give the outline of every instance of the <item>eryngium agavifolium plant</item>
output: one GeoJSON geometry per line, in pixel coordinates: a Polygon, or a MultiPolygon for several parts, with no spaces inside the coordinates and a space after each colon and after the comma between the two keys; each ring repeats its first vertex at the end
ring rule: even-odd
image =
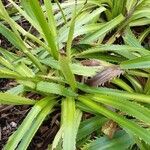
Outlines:
{"type": "Polygon", "coordinates": [[[51,0],[44,0],[43,4],[36,0],[21,0],[18,4],[11,0],[7,0],[16,13],[10,14],[0,0],[0,32],[13,46],[7,49],[0,47],[0,78],[14,79],[17,83],[15,87],[3,93],[0,93],[0,104],[15,105],[31,105],[31,108],[27,115],[15,132],[9,138],[4,148],[6,150],[26,150],[44,120],[50,118],[52,114],[56,109],[60,111],[61,117],[60,127],[52,143],[49,143],[49,149],[56,150],[60,149],[67,150],[74,150],[78,149],[85,150],[99,150],[118,149],[118,150],[139,148],[145,150],[150,148],[150,89],[150,56],[149,45],[145,43],[150,31],[150,0],[82,0],[78,1],[70,0],[60,3],[56,0],[52,4],[51,0]],[[28,99],[25,95],[33,92],[41,96],[40,100],[28,99]],[[18,23],[23,19],[29,23],[29,31],[18,23]],[[85,118],[85,114],[89,114],[89,118],[85,118]],[[135,33],[139,27],[138,34],[135,33]]]}

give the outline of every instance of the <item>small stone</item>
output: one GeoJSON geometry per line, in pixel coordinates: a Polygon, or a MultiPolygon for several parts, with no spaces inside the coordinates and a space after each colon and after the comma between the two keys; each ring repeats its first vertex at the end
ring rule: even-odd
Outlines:
{"type": "Polygon", "coordinates": [[[7,128],[5,127],[3,127],[3,131],[7,130],[7,128]]]}
{"type": "Polygon", "coordinates": [[[14,122],[11,122],[10,125],[11,127],[16,128],[17,126],[18,125],[14,122]]]}

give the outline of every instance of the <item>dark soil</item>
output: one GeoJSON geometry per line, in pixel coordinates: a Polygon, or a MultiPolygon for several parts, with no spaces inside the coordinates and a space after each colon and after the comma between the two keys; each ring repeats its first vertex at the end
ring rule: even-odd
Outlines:
{"type": "Polygon", "coordinates": [[[7,141],[9,136],[16,130],[18,126],[25,116],[29,109],[27,106],[14,106],[16,107],[9,105],[10,106],[6,105],[1,105],[0,108],[0,149],[2,149],[7,141]]]}

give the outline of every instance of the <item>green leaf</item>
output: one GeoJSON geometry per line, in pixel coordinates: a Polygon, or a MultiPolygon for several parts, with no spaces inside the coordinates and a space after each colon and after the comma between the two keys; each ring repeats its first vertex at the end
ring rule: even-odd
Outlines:
{"type": "Polygon", "coordinates": [[[142,68],[140,69],[145,68],[150,68],[150,55],[146,56],[139,57],[131,60],[129,60],[125,61],[120,64],[120,67],[123,69],[133,69],[138,68],[138,69],[142,68]]]}
{"type": "Polygon", "coordinates": [[[135,91],[129,86],[131,85],[129,85],[124,81],[122,79],[116,78],[112,80],[111,79],[111,83],[112,83],[118,86],[119,87],[120,87],[126,91],[131,92],[131,93],[135,91]]]}
{"type": "Polygon", "coordinates": [[[50,26],[51,32],[54,38],[56,39],[57,34],[56,25],[55,21],[54,14],[51,1],[47,0],[44,0],[45,7],[48,20],[48,22],[50,26]]]}
{"type": "Polygon", "coordinates": [[[88,143],[84,146],[83,147],[81,150],[124,150],[128,148],[132,145],[134,144],[134,142],[131,136],[124,131],[122,130],[123,131],[119,131],[114,135],[113,139],[110,139],[107,137],[106,136],[97,138],[88,143]]]}
{"type": "Polygon", "coordinates": [[[76,105],[81,111],[93,114],[93,115],[97,115],[94,110],[93,110],[89,108],[85,105],[82,103],[78,101],[77,100],[76,105]]]}
{"type": "Polygon", "coordinates": [[[22,39],[20,38],[13,32],[5,26],[0,23],[0,33],[4,36],[16,47],[20,50],[28,57],[29,57],[29,58],[41,71],[45,72],[45,68],[43,67],[39,61],[26,47],[22,39]]]}
{"type": "Polygon", "coordinates": [[[47,97],[37,102],[30,111],[27,116],[24,120],[23,122],[19,127],[16,132],[14,132],[12,136],[10,136],[9,140],[8,140],[6,145],[5,145],[4,149],[10,150],[11,149],[16,149],[16,147],[17,147],[19,143],[28,131],[30,132],[30,128],[33,130],[31,127],[32,127],[32,125],[38,115],[42,110],[45,107],[49,104],[49,101],[53,98],[47,97]]]}
{"type": "MultiPolygon", "coordinates": [[[[33,12],[32,11],[31,7],[29,3],[29,1],[22,0],[21,3],[21,5],[25,11],[22,10],[16,3],[11,0],[9,0],[10,2],[13,6],[14,8],[15,6],[16,10],[18,10],[20,14],[26,18],[26,20],[27,20],[31,23],[31,27],[32,26],[39,32],[41,36],[43,36],[42,32],[37,20],[36,21],[36,17],[35,17],[33,12]]],[[[35,36],[31,33],[27,31],[14,21],[13,20],[13,24],[18,31],[24,36],[25,36],[24,42],[27,38],[28,38],[32,40],[33,41],[34,41],[40,45],[49,52],[51,51],[50,47],[49,47],[37,37],[37,35],[35,36]]]]}
{"type": "Polygon", "coordinates": [[[131,116],[135,117],[141,121],[146,122],[144,123],[150,125],[150,117],[149,119],[150,110],[143,106],[137,103],[129,101],[125,99],[122,99],[110,96],[98,95],[94,95],[96,96],[92,96],[91,98],[96,101],[110,106],[126,113],[131,116]]]}
{"type": "Polygon", "coordinates": [[[15,21],[10,17],[9,16],[9,12],[8,14],[9,11],[5,9],[5,7],[2,2],[1,0],[0,3],[0,18],[4,19],[4,21],[6,21],[9,25],[10,27],[16,35],[20,38],[20,37],[19,33],[15,27],[14,23],[15,21]]]}
{"type": "Polygon", "coordinates": [[[138,1],[132,0],[127,0],[126,4],[126,8],[128,12],[128,14],[131,13],[137,2],[138,1]]]}
{"type": "Polygon", "coordinates": [[[1,23],[0,24],[0,33],[8,39],[8,41],[10,41],[13,45],[19,49],[24,49],[25,47],[22,40],[14,33],[9,29],[1,23]]]}
{"type": "Polygon", "coordinates": [[[60,84],[52,83],[41,81],[42,82],[38,82],[36,88],[37,91],[47,94],[56,94],[64,96],[71,96],[73,97],[78,95],[75,93],[70,89],[66,88],[62,85],[60,84]]]}
{"type": "Polygon", "coordinates": [[[147,50],[143,48],[139,47],[130,46],[126,45],[99,45],[101,46],[96,46],[87,50],[84,51],[76,55],[77,56],[81,57],[79,56],[95,53],[101,53],[99,54],[106,52],[113,52],[129,59],[132,59],[138,57],[133,53],[137,52],[142,55],[150,55],[150,52],[147,50]]]}
{"type": "Polygon", "coordinates": [[[119,15],[119,14],[123,14],[123,16],[125,12],[125,8],[126,2],[128,0],[113,0],[113,6],[112,4],[113,7],[111,11],[112,11],[112,18],[113,18],[119,15]]]}
{"type": "MultiPolygon", "coordinates": [[[[87,28],[83,26],[88,24],[89,23],[90,25],[91,21],[92,23],[94,18],[99,16],[102,12],[106,10],[106,8],[101,6],[101,7],[98,8],[92,11],[91,10],[83,12],[82,14],[81,12],[81,16],[80,14],[76,19],[74,34],[74,39],[77,35],[78,36],[85,34],[81,32],[81,33],[79,32],[82,27],[87,28]]],[[[66,24],[60,28],[59,33],[59,37],[58,37],[60,42],[58,43],[62,42],[61,43],[67,42],[67,38],[69,33],[69,29],[67,24],[66,24]]]]}
{"type": "Polygon", "coordinates": [[[27,131],[23,137],[21,141],[21,142],[17,148],[19,150],[19,149],[26,150],[35,134],[39,128],[40,126],[43,122],[47,115],[52,112],[52,109],[56,103],[54,100],[50,100],[49,98],[49,103],[45,106],[37,116],[33,122],[33,123],[30,128],[31,129],[27,131]]]}
{"type": "Polygon", "coordinates": [[[11,52],[7,51],[7,50],[0,47],[0,52],[5,59],[7,59],[7,61],[11,62],[15,61],[18,57],[17,55],[11,52]]]}
{"type": "MultiPolygon", "coordinates": [[[[63,130],[63,126],[61,126],[56,135],[55,136],[55,137],[52,144],[52,148],[49,150],[53,150],[57,149],[60,144],[62,141],[61,142],[62,138],[63,130]]],[[[61,147],[62,149],[62,146],[61,147]]],[[[58,150],[59,150],[60,149],[58,149],[58,150]]]]}
{"type": "Polygon", "coordinates": [[[70,62],[68,58],[65,54],[60,54],[59,59],[60,68],[65,78],[68,83],[68,85],[69,83],[71,87],[74,91],[76,88],[76,82],[74,74],[72,72],[69,63],[70,65],[70,62]]]}
{"type": "Polygon", "coordinates": [[[82,111],[81,110],[77,108],[76,110],[75,119],[75,134],[77,137],[78,130],[81,122],[82,116],[82,111]]]}
{"type": "Polygon", "coordinates": [[[146,29],[141,33],[141,34],[138,39],[140,39],[138,40],[142,43],[147,36],[149,35],[150,31],[150,27],[146,29]]]}
{"type": "Polygon", "coordinates": [[[7,68],[11,70],[14,70],[14,66],[8,61],[4,58],[5,57],[0,56],[0,64],[7,68]]]}
{"type": "Polygon", "coordinates": [[[2,68],[0,70],[0,78],[20,78],[20,75],[14,71],[8,70],[10,69],[2,68]]]}
{"type": "Polygon", "coordinates": [[[78,84],[78,88],[83,91],[87,93],[96,94],[100,94],[112,96],[123,98],[130,100],[139,101],[139,102],[148,103],[149,105],[150,101],[150,96],[148,95],[136,93],[131,93],[124,91],[114,89],[108,88],[101,88],[103,87],[96,88],[90,87],[86,85],[80,84],[78,84]]]}
{"type": "Polygon", "coordinates": [[[45,35],[45,38],[48,44],[51,49],[52,56],[56,59],[58,59],[58,51],[57,42],[55,41],[55,37],[54,37],[52,32],[53,32],[50,28],[47,22],[43,12],[39,4],[38,0],[31,0],[33,1],[29,1],[30,5],[35,16],[38,21],[39,24],[42,30],[44,35],[45,35]]]}
{"type": "Polygon", "coordinates": [[[63,133],[63,150],[76,150],[76,131],[75,133],[76,128],[75,123],[76,125],[75,119],[76,111],[75,104],[75,100],[73,98],[69,98],[69,97],[65,99],[62,102],[62,117],[61,115],[62,119],[63,133]]]}
{"type": "Polygon", "coordinates": [[[130,45],[131,46],[139,48],[143,48],[143,46],[141,46],[140,42],[138,40],[132,32],[130,28],[127,28],[125,31],[123,38],[126,44],[130,45]]]}
{"type": "MultiPolygon", "coordinates": [[[[67,20],[64,12],[62,7],[61,6],[61,5],[58,0],[55,0],[55,2],[56,2],[59,9],[60,10],[61,18],[63,21],[63,22],[67,24],[67,20]]],[[[67,10],[68,10],[68,9],[67,8],[67,10]]]]}
{"type": "Polygon", "coordinates": [[[15,105],[32,105],[36,103],[36,101],[26,98],[12,94],[6,93],[0,93],[0,104],[15,105]]]}
{"type": "Polygon", "coordinates": [[[141,81],[137,81],[139,80],[134,77],[130,75],[125,75],[126,79],[127,78],[134,88],[136,92],[142,93],[143,92],[143,88],[140,82],[141,81]]]}
{"type": "MultiPolygon", "coordinates": [[[[130,17],[131,22],[133,20],[137,20],[141,18],[145,18],[150,19],[150,12],[149,7],[141,9],[140,9],[134,12],[131,18],[130,17]]],[[[149,4],[148,3],[148,5],[149,5],[149,4]]]]}
{"type": "Polygon", "coordinates": [[[31,7],[29,3],[29,1],[25,0],[21,0],[21,5],[23,9],[21,9],[21,7],[16,4],[13,0],[8,0],[13,6],[17,11],[18,9],[19,14],[21,14],[25,19],[29,21],[34,28],[37,29],[40,34],[42,32],[40,27],[39,26],[38,21],[37,23],[36,17],[35,17],[33,12],[32,11],[31,7]]]}
{"type": "Polygon", "coordinates": [[[66,53],[69,60],[70,60],[71,56],[71,49],[73,38],[75,26],[76,16],[77,18],[76,14],[77,16],[76,11],[76,5],[75,3],[74,9],[72,15],[71,21],[70,22],[70,26],[69,30],[67,43],[66,48],[66,53]]]}
{"type": "MultiPolygon", "coordinates": [[[[139,26],[149,25],[150,23],[150,19],[146,18],[141,18],[130,22],[129,25],[130,27],[139,26]]],[[[140,42],[140,39],[139,40],[140,42]]]]}
{"type": "Polygon", "coordinates": [[[137,69],[133,70],[126,70],[126,71],[129,75],[138,76],[142,77],[149,78],[149,74],[145,72],[141,71],[143,70],[138,70],[137,69]]]}
{"type": "Polygon", "coordinates": [[[14,94],[12,95],[17,95],[22,94],[25,90],[23,85],[17,85],[17,86],[12,88],[8,90],[7,89],[7,93],[14,94]]]}
{"type": "Polygon", "coordinates": [[[95,116],[97,117],[93,117],[89,119],[84,120],[86,121],[81,122],[77,136],[77,141],[81,140],[87,136],[88,136],[95,131],[99,129],[100,129],[100,128],[108,119],[103,117],[95,116]]]}
{"type": "MultiPolygon", "coordinates": [[[[96,73],[102,70],[103,70],[104,67],[102,66],[93,67],[92,65],[92,67],[86,66],[81,65],[83,64],[77,63],[73,63],[69,64],[70,68],[73,73],[74,74],[86,76],[90,77],[96,75],[96,73]]],[[[54,69],[60,70],[60,64],[57,62],[59,61],[57,61],[52,58],[48,58],[41,60],[42,63],[48,66],[49,66],[54,69]]]]}
{"type": "Polygon", "coordinates": [[[23,63],[20,63],[16,65],[16,69],[15,69],[21,76],[25,77],[29,77],[30,78],[34,77],[35,74],[34,73],[28,66],[23,63]]]}
{"type": "Polygon", "coordinates": [[[109,22],[108,22],[101,27],[101,29],[100,29],[97,31],[96,31],[92,34],[86,37],[85,36],[85,40],[84,38],[80,43],[84,43],[85,44],[90,42],[90,43],[95,41],[99,39],[97,38],[99,38],[110,31],[115,27],[121,23],[124,19],[123,15],[120,15],[118,16],[109,22]]]}
{"type": "Polygon", "coordinates": [[[79,100],[90,108],[94,110],[96,112],[102,114],[110,119],[114,120],[116,122],[122,127],[127,131],[125,132],[129,132],[144,140],[146,142],[150,144],[150,132],[149,132],[145,129],[141,127],[134,122],[123,117],[124,116],[119,115],[116,113],[112,111],[111,111],[104,107],[90,100],[86,97],[81,97],[83,98],[78,98],[79,100]]]}

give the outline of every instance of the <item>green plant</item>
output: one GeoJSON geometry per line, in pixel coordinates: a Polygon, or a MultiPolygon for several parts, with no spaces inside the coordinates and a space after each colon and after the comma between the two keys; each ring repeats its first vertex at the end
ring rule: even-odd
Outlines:
{"type": "Polygon", "coordinates": [[[0,33],[8,39],[13,44],[13,50],[22,52],[20,56],[10,51],[0,48],[0,68],[0,78],[6,78],[15,79],[19,85],[4,93],[0,93],[0,104],[27,105],[32,105],[32,108],[18,129],[10,137],[4,149],[8,150],[19,149],[26,149],[40,126],[46,117],[58,107],[61,109],[61,124],[60,129],[56,135],[50,149],[54,149],[75,150],[77,148],[92,150],[103,149],[132,149],[133,144],[137,144],[141,149],[149,149],[150,139],[150,134],[149,130],[150,120],[149,116],[150,112],[149,106],[150,102],[149,90],[150,84],[149,75],[150,61],[149,63],[150,53],[149,49],[141,44],[149,33],[149,28],[147,28],[140,34],[139,39],[132,32],[131,27],[138,26],[149,25],[150,21],[150,4],[149,0],[142,0],[138,1],[134,0],[103,0],[99,1],[93,0],[72,2],[72,1],[60,4],[57,0],[53,4],[48,0],[44,0],[42,7],[37,0],[22,0],[18,6],[13,0],[9,0],[13,7],[18,12],[14,18],[10,17],[8,12],[0,0],[0,33]],[[30,26],[37,30],[35,33],[26,30],[17,23],[16,17],[22,17],[29,22],[30,26]],[[109,127],[109,120],[113,120],[121,129],[115,135],[113,140],[109,140],[104,134],[109,135],[117,129],[109,127]],[[41,95],[42,99],[38,101],[29,99],[24,97],[26,92],[34,92],[41,95]],[[82,120],[83,111],[95,115],[89,119],[82,120]],[[97,87],[106,83],[108,80],[114,87],[97,87]],[[147,82],[144,86],[137,78],[146,78],[147,82]],[[119,45],[114,43],[119,37],[123,42],[119,45]],[[96,131],[97,138],[95,140],[90,134],[96,131]],[[103,133],[98,130],[103,127],[103,133]],[[82,76],[82,80],[76,80],[82,76]],[[128,6],[126,8],[122,7],[124,5],[128,6]],[[108,123],[108,127],[103,125],[108,123]]]}

